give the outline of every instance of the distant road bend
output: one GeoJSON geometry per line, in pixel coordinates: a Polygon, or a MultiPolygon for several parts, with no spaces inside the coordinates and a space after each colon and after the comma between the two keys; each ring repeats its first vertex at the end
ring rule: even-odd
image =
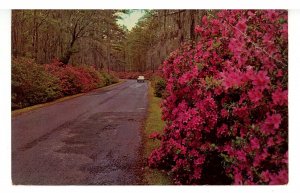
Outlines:
{"type": "Polygon", "coordinates": [[[148,83],[137,83],[136,80],[128,80],[123,83],[107,88],[97,90],[76,98],[61,102],[22,114],[12,118],[12,176],[13,184],[48,185],[82,185],[93,184],[97,185],[112,184],[116,185],[131,184],[139,184],[141,181],[141,165],[140,160],[141,136],[141,130],[142,122],[146,116],[148,83]]]}

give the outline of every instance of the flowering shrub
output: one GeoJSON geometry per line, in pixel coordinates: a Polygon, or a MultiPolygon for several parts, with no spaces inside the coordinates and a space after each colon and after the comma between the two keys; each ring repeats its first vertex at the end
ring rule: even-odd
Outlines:
{"type": "Polygon", "coordinates": [[[27,59],[20,59],[13,59],[12,66],[12,109],[22,108],[28,106],[53,100],[60,97],[89,91],[93,89],[111,84],[119,81],[114,76],[98,71],[93,67],[88,67],[65,65],[56,60],[55,60],[50,64],[41,65],[27,59]]]}
{"type": "Polygon", "coordinates": [[[161,139],[161,145],[158,149],[154,150],[149,158],[149,165],[166,171],[173,176],[175,183],[182,184],[286,184],[288,180],[288,103],[287,92],[288,62],[287,11],[264,10],[256,11],[236,10],[232,11],[224,10],[203,16],[201,25],[195,28],[195,32],[200,35],[200,40],[195,46],[185,45],[171,54],[163,64],[163,75],[166,81],[166,97],[162,104],[163,114],[163,119],[166,123],[163,134],[155,137],[161,139]]]}
{"type": "Polygon", "coordinates": [[[46,70],[60,79],[60,86],[64,95],[70,95],[91,90],[98,87],[102,84],[104,84],[101,74],[91,67],[77,67],[70,65],[63,65],[58,61],[54,61],[50,64],[46,64],[45,66],[46,70]]]}

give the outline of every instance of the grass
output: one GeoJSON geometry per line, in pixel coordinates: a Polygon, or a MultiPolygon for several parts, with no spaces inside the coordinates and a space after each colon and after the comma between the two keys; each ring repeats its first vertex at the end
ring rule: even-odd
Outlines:
{"type": "MultiPolygon", "coordinates": [[[[148,137],[151,133],[156,132],[162,133],[164,125],[164,123],[161,119],[161,107],[160,109],[161,98],[155,97],[154,94],[154,90],[152,86],[149,86],[149,96],[148,94],[149,101],[148,114],[145,125],[144,136],[144,158],[148,158],[152,151],[160,145],[160,141],[156,140],[150,139],[148,137]]],[[[152,185],[171,185],[172,183],[169,177],[164,173],[156,169],[152,169],[147,166],[144,170],[144,179],[147,184],[152,185]]]]}
{"type": "MultiPolygon", "coordinates": [[[[12,117],[14,117],[24,113],[38,109],[44,107],[48,106],[61,102],[82,96],[86,94],[87,93],[80,93],[78,94],[77,94],[60,98],[56,100],[49,102],[35,105],[12,111],[12,117]]],[[[124,82],[124,80],[120,80],[118,83],[114,83],[110,85],[95,89],[95,90],[102,89],[106,89],[124,82]]],[[[89,92],[91,92],[90,90],[89,92]]]]}

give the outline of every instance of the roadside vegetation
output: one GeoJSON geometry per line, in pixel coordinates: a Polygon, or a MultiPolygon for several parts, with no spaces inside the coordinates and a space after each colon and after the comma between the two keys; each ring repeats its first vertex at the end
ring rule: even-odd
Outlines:
{"type": "Polygon", "coordinates": [[[64,65],[60,62],[54,61],[50,64],[37,64],[32,60],[24,58],[19,58],[17,59],[13,59],[12,64],[12,109],[14,110],[42,103],[49,102],[62,97],[73,95],[80,93],[82,93],[118,82],[118,79],[111,75],[105,72],[96,70],[93,66],[82,66],[64,65]]]}
{"type": "Polygon", "coordinates": [[[248,185],[259,184],[282,185],[288,183],[288,28],[287,24],[288,18],[287,10],[223,10],[216,12],[208,11],[202,18],[202,22],[195,27],[195,32],[202,38],[194,45],[187,43],[172,53],[164,62],[162,68],[163,77],[166,81],[166,93],[162,105],[162,117],[166,124],[162,135],[154,132],[153,137],[161,141],[161,145],[152,152],[148,161],[150,167],[158,169],[169,173],[174,184],[225,184],[248,185]]]}
{"type": "Polygon", "coordinates": [[[155,96],[160,98],[164,96],[165,94],[166,82],[161,76],[157,75],[153,77],[152,78],[152,84],[154,88],[154,94],[155,96]]]}
{"type": "MultiPolygon", "coordinates": [[[[162,133],[163,131],[164,125],[165,125],[161,118],[161,111],[160,107],[161,101],[162,99],[154,95],[154,88],[151,86],[149,86],[149,90],[148,94],[149,100],[148,114],[145,126],[144,135],[144,159],[147,159],[152,151],[160,146],[160,141],[156,139],[151,138],[150,134],[157,133],[162,133]]],[[[172,183],[167,174],[161,171],[156,169],[152,169],[147,166],[144,170],[144,179],[146,183],[146,184],[153,185],[167,185],[172,184],[172,183]]]]}

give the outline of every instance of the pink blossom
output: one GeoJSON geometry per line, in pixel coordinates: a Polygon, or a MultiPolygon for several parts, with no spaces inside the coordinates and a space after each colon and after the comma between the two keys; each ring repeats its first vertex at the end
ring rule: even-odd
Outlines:
{"type": "Polygon", "coordinates": [[[262,160],[262,158],[258,153],[254,158],[253,165],[254,167],[258,167],[260,164],[262,160]]]}
{"type": "Polygon", "coordinates": [[[268,146],[270,147],[274,145],[275,145],[273,137],[269,137],[271,138],[268,138],[267,143],[268,146]]]}
{"type": "Polygon", "coordinates": [[[283,185],[288,183],[288,173],[286,169],[282,169],[284,170],[280,170],[278,174],[272,174],[270,177],[270,185],[283,185]]]}
{"type": "Polygon", "coordinates": [[[149,137],[151,139],[160,139],[161,137],[159,133],[158,132],[154,132],[150,134],[149,137]]]}
{"type": "Polygon", "coordinates": [[[246,154],[246,153],[240,150],[239,149],[236,153],[237,157],[237,159],[244,162],[247,161],[246,154]]]}
{"type": "Polygon", "coordinates": [[[281,69],[280,68],[277,72],[276,78],[277,77],[282,77],[283,75],[283,73],[281,69]]]}
{"type": "Polygon", "coordinates": [[[234,184],[237,185],[242,185],[243,183],[243,178],[241,173],[239,172],[235,172],[234,177],[234,184]]]}
{"type": "Polygon", "coordinates": [[[193,178],[194,177],[196,179],[200,179],[201,177],[202,172],[202,168],[200,167],[196,167],[194,170],[193,178]]]}
{"type": "Polygon", "coordinates": [[[270,78],[267,76],[267,72],[265,71],[260,71],[253,77],[252,82],[253,80],[253,85],[258,89],[259,89],[263,91],[264,89],[268,89],[269,87],[270,82],[270,78]]]}
{"type": "Polygon", "coordinates": [[[244,107],[237,107],[233,108],[233,115],[238,116],[236,117],[243,118],[248,117],[249,111],[248,113],[248,109],[245,105],[244,107]]]}
{"type": "Polygon", "coordinates": [[[283,92],[281,88],[277,88],[272,94],[273,103],[276,105],[287,105],[288,101],[288,94],[287,90],[284,91],[283,92]]]}
{"type": "Polygon", "coordinates": [[[286,153],[284,155],[283,163],[288,164],[288,151],[286,151],[286,153]]]}
{"type": "Polygon", "coordinates": [[[228,126],[225,124],[222,125],[222,126],[217,129],[217,136],[220,137],[227,134],[228,132],[228,126]]]}
{"type": "Polygon", "coordinates": [[[240,72],[236,71],[232,71],[228,72],[225,72],[221,73],[221,77],[223,78],[223,86],[224,86],[226,90],[232,87],[237,87],[241,86],[244,82],[243,80],[243,76],[240,72]]]}
{"type": "Polygon", "coordinates": [[[257,103],[258,102],[262,99],[263,95],[261,91],[257,89],[253,89],[249,91],[248,94],[249,98],[253,103],[257,103]]]}
{"type": "Polygon", "coordinates": [[[241,20],[237,23],[236,27],[242,32],[244,33],[245,32],[247,28],[246,21],[244,18],[243,20],[241,20]]]}
{"type": "Polygon", "coordinates": [[[205,156],[201,156],[195,160],[194,163],[197,165],[202,165],[203,164],[205,160],[205,156]]]}
{"type": "Polygon", "coordinates": [[[253,149],[259,149],[260,148],[260,144],[258,139],[256,138],[252,138],[250,141],[251,145],[253,149]]]}
{"type": "Polygon", "coordinates": [[[261,174],[261,178],[263,182],[269,182],[270,178],[270,173],[267,169],[265,172],[264,170],[261,174]]]}
{"type": "Polygon", "coordinates": [[[275,129],[276,131],[279,127],[281,122],[281,116],[280,114],[276,114],[270,115],[268,114],[266,119],[264,123],[262,124],[261,128],[263,133],[266,134],[275,134],[275,129]]]}
{"type": "Polygon", "coordinates": [[[198,24],[195,28],[195,33],[201,33],[203,30],[204,29],[200,26],[198,24]]]}
{"type": "Polygon", "coordinates": [[[221,116],[224,118],[228,117],[229,114],[228,111],[229,110],[223,109],[221,111],[221,116]]]}
{"type": "Polygon", "coordinates": [[[202,18],[202,25],[206,25],[207,23],[207,18],[205,14],[202,18]]]}

